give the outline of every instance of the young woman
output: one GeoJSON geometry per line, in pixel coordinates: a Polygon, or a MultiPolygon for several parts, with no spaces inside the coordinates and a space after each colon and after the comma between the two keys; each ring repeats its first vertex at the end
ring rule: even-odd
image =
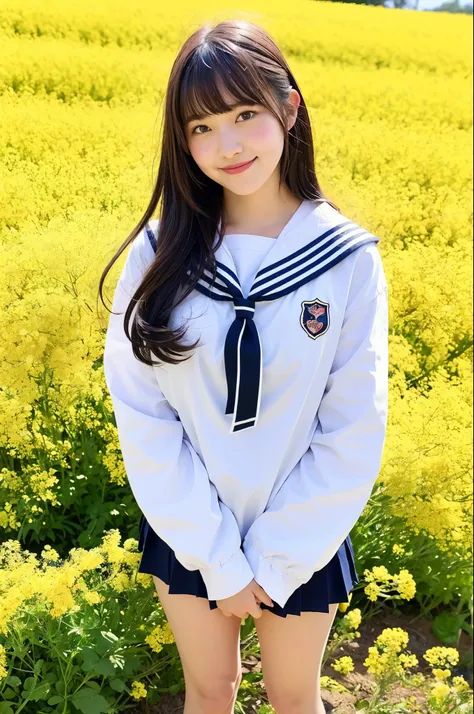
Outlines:
{"type": "Polygon", "coordinates": [[[298,85],[278,47],[261,27],[242,21],[228,21],[198,29],[184,44],[173,65],[166,94],[161,159],[154,193],[141,221],[104,270],[98,290],[115,259],[132,243],[116,289],[105,342],[104,367],[129,484],[142,512],[139,542],[141,572],[151,574],[182,659],[186,688],[185,714],[232,713],[241,675],[239,644],[241,619],[253,614],[261,648],[262,668],[267,694],[277,713],[324,714],[319,688],[321,659],[339,602],[345,602],[357,580],[350,534],[369,497],[380,468],[387,420],[388,365],[387,284],[377,243],[379,239],[342,214],[321,192],[314,166],[314,150],[308,112],[298,85]],[[159,219],[151,219],[161,199],[159,219]]]}

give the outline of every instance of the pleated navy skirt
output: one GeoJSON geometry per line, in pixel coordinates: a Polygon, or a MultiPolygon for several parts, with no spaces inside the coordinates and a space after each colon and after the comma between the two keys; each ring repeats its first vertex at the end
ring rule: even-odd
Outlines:
{"type": "MultiPolygon", "coordinates": [[[[308,582],[298,587],[289,598],[283,608],[274,601],[274,608],[261,603],[261,609],[266,609],[279,616],[298,615],[305,611],[329,613],[329,604],[347,602],[350,591],[360,581],[355,568],[354,553],[349,535],[329,563],[320,570],[315,572],[308,582]]],[[[190,594],[207,599],[207,590],[201,574],[199,570],[189,571],[178,561],[172,548],[154,532],[143,514],[140,521],[138,550],[143,554],[137,572],[154,575],[169,585],[169,594],[190,594]]],[[[210,609],[217,609],[216,600],[209,600],[210,609]]]]}

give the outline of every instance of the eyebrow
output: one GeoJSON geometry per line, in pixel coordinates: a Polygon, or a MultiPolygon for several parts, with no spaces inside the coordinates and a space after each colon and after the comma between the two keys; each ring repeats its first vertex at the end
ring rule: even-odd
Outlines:
{"type": "MultiPolygon", "coordinates": [[[[190,116],[187,121],[187,124],[197,120],[202,120],[213,115],[208,113],[199,114],[195,113],[190,116]]],[[[251,102],[247,103],[243,102],[236,102],[230,105],[227,113],[238,107],[243,106],[252,106],[255,104],[251,102]]]]}

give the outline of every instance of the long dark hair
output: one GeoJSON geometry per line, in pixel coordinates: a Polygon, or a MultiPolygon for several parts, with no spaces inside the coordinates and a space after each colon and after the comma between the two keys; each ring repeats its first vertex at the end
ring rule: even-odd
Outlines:
{"type": "Polygon", "coordinates": [[[113,264],[125,249],[146,227],[161,199],[156,254],[135,292],[124,316],[124,329],[136,357],[146,364],[177,363],[199,343],[179,344],[187,326],[172,330],[167,327],[171,310],[189,295],[205,268],[215,273],[214,252],[221,244],[225,231],[223,211],[223,187],[202,173],[188,150],[185,129],[189,117],[206,113],[217,114],[229,111],[229,106],[224,102],[222,88],[237,102],[264,105],[280,121],[284,134],[284,146],[280,163],[280,187],[284,181],[294,195],[303,200],[326,201],[340,213],[340,209],[323,195],[315,172],[313,139],[307,107],[297,83],[279,48],[262,27],[243,20],[226,20],[214,26],[204,24],[185,41],[173,64],[166,93],[160,161],[157,178],[149,204],[141,220],[104,269],[99,282],[99,295],[105,307],[102,290],[105,278],[113,264]],[[288,96],[292,87],[300,94],[300,101],[296,121],[289,131],[286,123],[291,107],[288,96]],[[136,304],[137,308],[130,334],[128,330],[131,315],[136,304]],[[159,361],[151,361],[151,352],[159,361]],[[217,232],[218,242],[214,245],[217,232]]]}

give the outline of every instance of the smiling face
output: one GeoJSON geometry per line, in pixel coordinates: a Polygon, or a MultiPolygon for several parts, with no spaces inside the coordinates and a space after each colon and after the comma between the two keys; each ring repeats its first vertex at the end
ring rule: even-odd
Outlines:
{"type": "MultiPolygon", "coordinates": [[[[240,195],[250,194],[258,190],[268,179],[278,166],[284,146],[284,134],[278,119],[262,104],[241,104],[222,114],[214,114],[201,118],[194,119],[186,124],[185,130],[189,150],[194,160],[204,174],[225,188],[240,195]],[[228,173],[223,168],[256,159],[249,168],[238,173],[228,173]]],[[[228,106],[232,106],[232,97],[225,95],[228,106]]]]}

